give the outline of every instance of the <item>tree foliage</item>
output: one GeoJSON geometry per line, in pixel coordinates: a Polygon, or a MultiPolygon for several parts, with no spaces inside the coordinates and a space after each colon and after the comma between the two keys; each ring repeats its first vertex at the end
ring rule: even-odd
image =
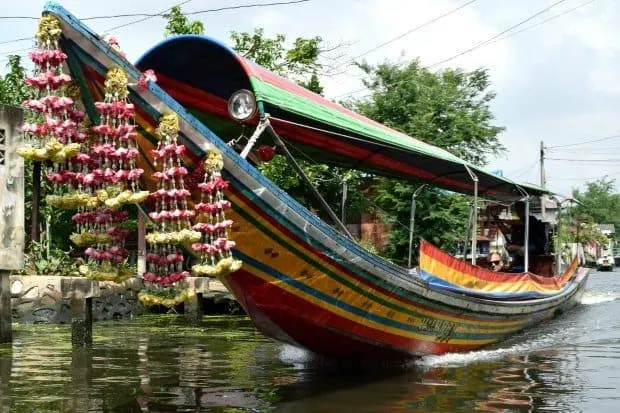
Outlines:
{"type": "Polygon", "coordinates": [[[5,78],[0,77],[0,103],[2,104],[14,106],[20,106],[28,97],[30,93],[28,88],[24,82],[26,72],[21,63],[21,57],[17,55],[9,55],[7,67],[10,71],[3,77],[5,78]]]}
{"type": "Polygon", "coordinates": [[[573,209],[573,215],[579,219],[584,220],[591,216],[592,221],[601,224],[614,224],[616,229],[616,238],[620,239],[620,209],[620,194],[615,192],[615,180],[609,177],[605,177],[598,180],[586,183],[586,189],[583,193],[578,189],[573,189],[573,198],[579,202],[573,209]]]}
{"type": "Polygon", "coordinates": [[[505,128],[493,125],[494,117],[488,105],[496,95],[488,89],[490,85],[488,72],[484,69],[478,69],[471,72],[466,72],[459,69],[447,69],[439,73],[435,73],[422,66],[418,60],[414,60],[408,65],[403,67],[386,63],[375,67],[364,64],[360,66],[369,77],[365,83],[372,93],[368,100],[357,102],[356,108],[363,114],[375,120],[423,141],[445,149],[460,157],[479,165],[485,165],[490,157],[501,153],[506,150],[497,137],[505,128]]]}
{"type": "Polygon", "coordinates": [[[200,35],[204,33],[204,27],[203,23],[197,20],[191,21],[184,15],[182,14],[180,6],[173,6],[169,12],[162,15],[167,21],[167,23],[164,32],[164,37],[169,37],[177,35],[192,34],[200,35]]]}
{"type": "MultiPolygon", "coordinates": [[[[447,69],[437,74],[422,66],[417,59],[403,67],[388,63],[375,66],[360,64],[361,69],[369,76],[365,83],[371,91],[371,96],[363,101],[349,102],[355,109],[370,118],[423,141],[445,149],[460,157],[480,165],[486,164],[490,156],[498,155],[505,150],[497,137],[504,128],[493,124],[494,117],[488,105],[496,95],[489,90],[490,83],[487,71],[482,69],[467,72],[457,69],[447,69]]],[[[416,239],[424,238],[447,250],[453,249],[458,239],[464,239],[468,217],[468,202],[466,197],[427,187],[417,196],[416,211],[416,239]]],[[[411,195],[420,184],[377,177],[373,190],[373,200],[390,216],[402,223],[408,223],[411,210],[411,195]]],[[[392,225],[389,247],[385,254],[395,261],[404,262],[408,248],[408,227],[403,225],[392,225]]]]}
{"type": "Polygon", "coordinates": [[[246,58],[280,75],[288,78],[317,93],[322,93],[322,88],[319,83],[317,73],[322,67],[319,61],[321,37],[303,38],[296,38],[291,47],[286,48],[286,36],[279,34],[272,38],[265,36],[263,28],[256,28],[253,33],[231,31],[231,40],[233,44],[233,49],[246,58]]]}

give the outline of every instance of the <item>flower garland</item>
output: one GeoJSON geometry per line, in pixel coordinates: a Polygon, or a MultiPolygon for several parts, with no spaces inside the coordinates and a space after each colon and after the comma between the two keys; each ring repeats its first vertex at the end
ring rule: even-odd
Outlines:
{"type": "MultiPolygon", "coordinates": [[[[86,247],[87,265],[81,270],[85,275],[93,279],[120,282],[136,274],[125,262],[129,254],[123,245],[130,232],[121,227],[129,213],[120,210],[124,205],[140,203],[147,199],[149,192],[139,190],[139,179],[144,171],[136,166],[136,159],[139,154],[136,141],[135,107],[128,99],[128,84],[126,74],[119,68],[114,68],[108,71],[104,84],[104,101],[94,103],[99,115],[99,124],[91,127],[94,137],[87,156],[80,157],[86,172],[78,182],[91,194],[87,204],[82,204],[73,219],[78,225],[78,231],[70,236],[75,245],[86,247]]],[[[60,180],[70,180],[74,177],[65,175],[56,177],[60,180]]]]}
{"type": "Polygon", "coordinates": [[[78,156],[87,138],[83,125],[85,113],[75,108],[75,88],[71,82],[71,76],[62,72],[67,55],[59,48],[58,42],[62,34],[60,21],[52,16],[44,16],[39,21],[36,37],[37,41],[36,48],[28,54],[35,65],[33,75],[26,78],[25,82],[31,89],[35,98],[24,101],[22,106],[30,111],[29,121],[23,124],[21,128],[25,135],[25,144],[17,149],[17,153],[26,159],[42,162],[46,162],[46,177],[53,185],[53,194],[46,197],[50,205],[62,208],[73,208],[93,202],[76,188],[80,179],[79,164],[74,161],[78,156]]]}
{"type": "Polygon", "coordinates": [[[223,160],[222,155],[213,151],[209,151],[203,164],[204,172],[204,180],[198,186],[201,192],[201,202],[195,206],[197,222],[192,228],[203,233],[200,242],[195,243],[191,246],[200,256],[200,263],[192,266],[192,272],[199,276],[216,277],[225,275],[238,270],[242,265],[241,261],[234,259],[232,255],[232,250],[235,246],[235,242],[228,239],[228,230],[232,227],[233,221],[226,218],[225,210],[230,208],[230,202],[224,199],[224,191],[228,186],[228,182],[222,178],[223,160]]]}
{"type": "Polygon", "coordinates": [[[184,256],[179,246],[189,245],[200,240],[201,234],[191,229],[191,221],[195,213],[188,208],[187,198],[191,195],[184,185],[184,178],[189,172],[182,165],[181,158],[185,151],[185,147],[177,142],[179,126],[177,116],[173,113],[162,116],[156,134],[160,139],[156,149],[151,151],[154,161],[154,166],[159,170],[152,175],[158,181],[157,190],[149,195],[155,204],[155,210],[148,214],[153,223],[154,231],[146,236],[146,242],[150,246],[146,257],[147,271],[143,276],[146,288],[137,296],[144,305],[162,305],[170,307],[181,303],[193,292],[185,288],[183,281],[190,273],[183,269],[184,256]]]}

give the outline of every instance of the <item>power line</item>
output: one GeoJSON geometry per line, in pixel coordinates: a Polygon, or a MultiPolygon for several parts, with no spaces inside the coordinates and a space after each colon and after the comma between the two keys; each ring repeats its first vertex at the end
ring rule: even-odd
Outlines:
{"type": "Polygon", "coordinates": [[[615,176],[620,175],[620,172],[613,172],[607,174],[601,175],[594,177],[558,177],[550,176],[546,177],[549,179],[558,180],[572,180],[576,181],[583,180],[591,180],[602,179],[600,178],[615,176]]]}
{"type": "Polygon", "coordinates": [[[25,20],[23,19],[32,20],[38,20],[39,18],[40,17],[24,16],[0,16],[0,20],[25,20]]]}
{"type": "Polygon", "coordinates": [[[544,158],[547,160],[561,161],[578,162],[620,162],[620,159],[616,158],[617,159],[608,158],[610,159],[581,159],[561,158],[544,158]]]}
{"type": "Polygon", "coordinates": [[[104,30],[104,33],[108,33],[112,31],[145,21],[160,15],[162,15],[168,12],[174,8],[175,7],[179,7],[192,1],[194,0],[184,0],[183,2],[179,3],[160,12],[153,16],[150,16],[144,17],[140,19],[134,20],[127,23],[123,24],[104,30]]]}
{"type": "Polygon", "coordinates": [[[609,155],[611,151],[612,152],[616,150],[620,150],[620,147],[617,147],[613,148],[598,148],[593,151],[591,150],[585,149],[581,151],[577,150],[563,150],[561,149],[552,151],[555,153],[566,154],[574,154],[597,155],[609,155]],[[600,151],[600,150],[604,150],[605,151],[600,151]]]}
{"type": "MultiPolygon", "coordinates": [[[[270,6],[287,5],[297,4],[312,1],[310,0],[292,0],[290,1],[263,3],[256,3],[223,7],[219,8],[209,9],[190,12],[184,12],[183,15],[187,16],[208,13],[230,10],[249,8],[266,7],[270,6]]],[[[152,14],[136,14],[133,16],[146,16],[141,19],[136,20],[131,22],[113,27],[104,31],[106,33],[131,25],[139,23],[152,18],[160,16],[172,10],[174,6],[160,12],[152,14]]],[[[179,6],[187,3],[193,0],[186,0],[176,5],[179,6]]],[[[123,17],[127,17],[131,15],[124,15],[123,17]]],[[[118,15],[114,17],[120,17],[122,15],[118,15]]],[[[99,19],[103,17],[95,17],[99,19]]],[[[81,20],[87,20],[86,18],[81,20]]]]}
{"type": "Polygon", "coordinates": [[[393,38],[383,42],[376,46],[352,58],[348,61],[333,68],[335,70],[341,67],[356,62],[354,61],[373,52],[394,42],[431,24],[458,11],[463,8],[473,3],[478,0],[471,0],[438,16],[415,27],[393,38]]]}
{"type": "Polygon", "coordinates": [[[516,28],[532,20],[540,15],[545,13],[551,9],[562,3],[567,0],[559,0],[547,7],[537,12],[523,20],[514,25],[513,25],[499,33],[484,41],[479,43],[472,47],[456,54],[448,58],[444,59],[429,66],[431,68],[448,62],[473,51],[490,43],[496,39],[511,31],[516,28]]]}
{"type": "Polygon", "coordinates": [[[557,145],[553,146],[548,146],[547,149],[553,149],[567,147],[576,146],[585,144],[598,142],[607,140],[620,138],[620,135],[613,135],[605,137],[574,143],[570,144],[557,145]]]}
{"type": "MultiPolygon", "coordinates": [[[[82,21],[100,19],[122,18],[131,17],[143,17],[140,19],[136,20],[110,28],[104,31],[105,33],[131,25],[139,23],[155,17],[161,16],[171,10],[174,6],[157,13],[133,13],[113,15],[94,16],[78,19],[82,21]]],[[[208,13],[249,8],[256,8],[283,5],[288,5],[304,3],[312,0],[291,0],[287,1],[264,3],[254,3],[229,6],[183,13],[186,16],[208,13]]],[[[40,17],[20,16],[0,16],[0,19],[31,19],[36,20],[40,17]]],[[[0,42],[0,45],[24,41],[33,39],[35,37],[27,37],[0,42]]],[[[185,0],[175,6],[180,6],[194,0],[185,0]]]]}
{"type": "MultiPolygon", "coordinates": [[[[185,15],[192,15],[204,13],[249,8],[263,7],[281,5],[287,5],[307,2],[312,0],[293,0],[288,1],[265,3],[255,3],[223,7],[203,10],[186,13],[182,13],[185,15]]],[[[156,17],[161,15],[161,13],[127,13],[129,14],[106,15],[81,18],[79,20],[85,21],[90,20],[135,17],[156,17]]],[[[40,17],[26,16],[0,16],[0,20],[17,20],[21,19],[38,20],[40,17]]]]}
{"type": "Polygon", "coordinates": [[[0,42],[0,45],[14,43],[20,42],[28,40],[33,40],[34,38],[34,36],[30,36],[30,37],[14,39],[13,40],[3,41],[0,42]]]}
{"type": "Polygon", "coordinates": [[[531,25],[512,33],[510,33],[505,36],[490,42],[486,45],[490,44],[507,39],[523,32],[534,28],[541,25],[572,12],[576,11],[578,9],[590,4],[596,0],[590,0],[585,2],[558,14],[531,25]]]}
{"type": "MultiPolygon", "coordinates": [[[[455,55],[433,64],[427,67],[430,68],[448,62],[477,49],[488,45],[494,42],[506,39],[512,35],[500,37],[517,27],[518,27],[540,15],[548,11],[552,8],[566,1],[567,0],[559,0],[549,6],[529,16],[523,20],[486,40],[477,44],[466,50],[458,53],[455,55]]],[[[368,88],[364,87],[334,96],[333,99],[343,97],[350,96],[356,93],[367,90],[368,88]]],[[[547,20],[548,21],[566,14],[577,9],[579,7],[576,7],[568,11],[566,11],[547,20]]],[[[385,86],[390,87],[400,85],[408,80],[401,80],[385,86]]],[[[543,23],[538,23],[538,24],[527,27],[514,34],[521,33],[543,23]]],[[[369,96],[372,92],[371,92],[364,96],[369,96]]]]}

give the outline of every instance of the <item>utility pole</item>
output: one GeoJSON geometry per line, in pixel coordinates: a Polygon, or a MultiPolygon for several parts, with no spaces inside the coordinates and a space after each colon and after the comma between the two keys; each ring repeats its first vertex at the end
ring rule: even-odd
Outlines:
{"type": "MultiPolygon", "coordinates": [[[[540,140],[540,186],[544,188],[546,186],[546,182],[544,166],[544,161],[545,151],[544,142],[540,140]]],[[[546,195],[542,195],[540,198],[541,204],[541,217],[544,222],[546,211],[546,195]]]]}

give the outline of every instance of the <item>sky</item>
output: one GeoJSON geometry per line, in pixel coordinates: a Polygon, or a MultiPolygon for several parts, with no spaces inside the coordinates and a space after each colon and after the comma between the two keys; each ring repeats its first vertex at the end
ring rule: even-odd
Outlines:
{"type": "MultiPolygon", "coordinates": [[[[584,188],[584,184],[607,175],[620,181],[620,44],[620,2],[609,0],[311,0],[302,3],[250,8],[195,14],[190,19],[202,21],[209,36],[228,42],[230,31],[251,31],[258,26],[264,28],[266,35],[284,34],[291,41],[298,37],[321,36],[325,49],[336,48],[324,56],[323,64],[340,67],[336,74],[321,77],[326,97],[340,99],[364,96],[361,71],[347,63],[361,55],[368,63],[403,62],[416,58],[434,70],[450,67],[471,70],[481,67],[489,70],[493,90],[497,95],[491,105],[496,124],[507,129],[498,137],[508,152],[490,162],[489,170],[501,170],[504,175],[522,181],[540,183],[539,156],[541,140],[545,144],[547,187],[561,195],[569,195],[573,187],[584,188]]],[[[129,13],[157,13],[183,1],[182,10],[188,12],[240,5],[270,3],[275,0],[150,0],[146,2],[119,0],[65,0],[58,2],[80,19],[129,13]]],[[[160,16],[111,31],[130,61],[134,61],[163,38],[165,22],[160,16]]],[[[7,53],[26,54],[33,42],[29,40],[17,42],[11,40],[30,37],[35,32],[36,20],[20,19],[0,19],[0,73],[5,70],[7,53]]],[[[45,2],[39,0],[3,1],[0,16],[39,16],[45,2]]],[[[88,20],[84,22],[98,33],[104,33],[114,26],[133,21],[138,17],[88,20]]]]}

